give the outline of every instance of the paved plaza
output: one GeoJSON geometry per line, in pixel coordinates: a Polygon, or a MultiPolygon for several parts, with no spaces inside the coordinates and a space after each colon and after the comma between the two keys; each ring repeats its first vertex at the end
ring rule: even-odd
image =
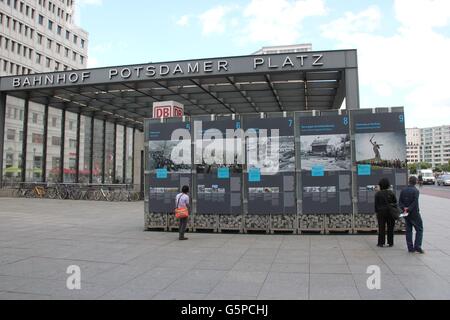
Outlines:
{"type": "Polygon", "coordinates": [[[404,235],[397,235],[395,248],[376,248],[376,235],[346,235],[318,236],[214,234],[188,234],[190,241],[178,242],[176,233],[143,232],[143,203],[72,202],[67,201],[0,198],[0,299],[250,299],[450,299],[450,199],[422,195],[422,208],[425,227],[425,256],[407,253],[404,235]],[[370,264],[381,267],[381,290],[368,290],[366,283],[368,276],[365,272],[370,264]],[[67,268],[72,265],[81,267],[81,290],[67,290],[67,268]]]}

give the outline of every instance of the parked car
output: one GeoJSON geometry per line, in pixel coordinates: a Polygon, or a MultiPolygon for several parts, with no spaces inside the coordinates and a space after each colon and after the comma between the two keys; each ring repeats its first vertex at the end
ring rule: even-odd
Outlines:
{"type": "Polygon", "coordinates": [[[450,186],[450,175],[449,175],[445,174],[447,175],[442,175],[437,178],[437,185],[439,186],[443,185],[444,186],[450,186]]]}

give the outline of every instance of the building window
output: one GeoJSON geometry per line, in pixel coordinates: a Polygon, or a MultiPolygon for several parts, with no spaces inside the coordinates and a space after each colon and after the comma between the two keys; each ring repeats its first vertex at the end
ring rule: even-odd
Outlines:
{"type": "Polygon", "coordinates": [[[44,17],[41,15],[39,15],[38,18],[38,23],[41,25],[43,25],[44,17]]]}
{"type": "Polygon", "coordinates": [[[48,21],[48,29],[51,30],[53,29],[53,21],[49,20],[48,21]]]}
{"type": "Polygon", "coordinates": [[[62,32],[62,27],[58,25],[57,28],[57,34],[61,36],[62,32]]]}
{"type": "Polygon", "coordinates": [[[15,136],[16,132],[14,129],[8,129],[7,132],[7,140],[12,141],[14,141],[15,140],[15,136]]]}
{"type": "Polygon", "coordinates": [[[55,146],[60,146],[61,144],[61,137],[57,136],[53,136],[52,139],[52,145],[55,146]]]}
{"type": "Polygon", "coordinates": [[[33,133],[32,136],[32,143],[37,144],[42,144],[43,142],[43,136],[44,135],[40,134],[33,133]]]}

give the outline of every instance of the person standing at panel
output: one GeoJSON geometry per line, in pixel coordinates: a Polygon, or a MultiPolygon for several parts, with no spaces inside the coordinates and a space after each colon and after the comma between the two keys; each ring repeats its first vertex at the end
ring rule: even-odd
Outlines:
{"type": "MultiPolygon", "coordinates": [[[[187,210],[190,215],[190,203],[188,194],[189,192],[189,187],[187,186],[183,186],[182,189],[182,193],[181,193],[176,196],[176,208],[183,208],[187,209],[187,210]]],[[[184,236],[186,230],[189,217],[185,217],[187,218],[181,218],[179,224],[179,240],[187,240],[189,239],[184,236]]]]}
{"type": "Polygon", "coordinates": [[[419,252],[417,253],[425,254],[422,248],[423,234],[423,222],[420,213],[419,205],[419,201],[420,191],[416,188],[417,182],[417,178],[413,176],[409,180],[409,186],[402,191],[399,200],[399,205],[402,210],[406,214],[405,218],[406,224],[406,237],[408,249],[409,253],[419,252]],[[415,242],[413,242],[413,228],[415,229],[416,235],[415,242]]]}
{"type": "Polygon", "coordinates": [[[386,225],[387,227],[387,238],[389,247],[394,247],[394,235],[395,221],[393,217],[391,216],[389,208],[390,204],[397,204],[397,200],[395,195],[390,189],[390,183],[388,179],[384,178],[379,182],[380,191],[377,192],[375,196],[375,211],[377,215],[378,224],[379,226],[378,247],[384,247],[386,240],[386,225]]]}

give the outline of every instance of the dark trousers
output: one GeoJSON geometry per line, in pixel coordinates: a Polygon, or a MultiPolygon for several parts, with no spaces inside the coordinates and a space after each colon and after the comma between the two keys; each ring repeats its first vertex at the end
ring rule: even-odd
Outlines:
{"type": "Polygon", "coordinates": [[[179,239],[184,238],[184,235],[187,227],[188,219],[190,218],[185,218],[181,219],[178,220],[180,220],[179,231],[179,239]]]}
{"type": "Polygon", "coordinates": [[[406,224],[406,237],[408,249],[410,251],[416,251],[414,250],[422,249],[423,233],[424,229],[423,227],[423,223],[422,219],[420,215],[417,216],[412,219],[405,218],[406,224]],[[413,228],[415,229],[416,233],[415,243],[414,241],[413,243],[413,228]]]}
{"type": "Polygon", "coordinates": [[[379,227],[379,230],[378,245],[382,246],[385,245],[386,241],[386,225],[387,227],[387,238],[388,244],[393,246],[394,244],[394,236],[395,220],[391,217],[387,215],[381,214],[377,214],[377,218],[379,227]]]}

